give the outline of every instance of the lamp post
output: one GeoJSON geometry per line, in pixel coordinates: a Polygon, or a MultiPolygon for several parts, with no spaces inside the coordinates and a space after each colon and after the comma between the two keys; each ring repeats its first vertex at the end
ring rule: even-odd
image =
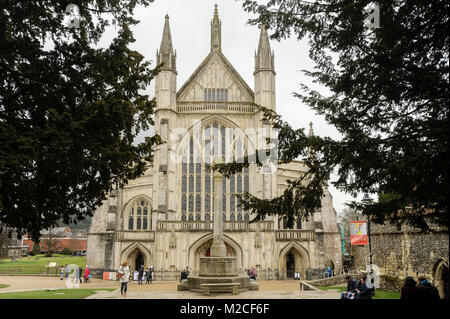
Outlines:
{"type": "MultiPolygon", "coordinates": [[[[369,249],[369,261],[370,265],[369,265],[371,282],[371,284],[373,279],[372,258],[372,254],[371,239],[370,222],[370,218],[368,218],[367,225],[369,249]]],[[[373,200],[366,192],[362,200],[362,202],[367,205],[374,201],[373,200]]],[[[373,290],[375,293],[375,288],[373,285],[373,290]]]]}

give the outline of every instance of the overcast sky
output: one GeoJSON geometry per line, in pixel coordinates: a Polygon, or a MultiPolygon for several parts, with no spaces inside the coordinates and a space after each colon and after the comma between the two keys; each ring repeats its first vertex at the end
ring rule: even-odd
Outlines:
{"type": "MultiPolygon", "coordinates": [[[[177,53],[177,90],[181,87],[210,51],[210,22],[213,16],[214,4],[218,2],[219,16],[222,23],[222,51],[251,88],[254,88],[253,72],[254,68],[254,53],[257,48],[259,37],[259,29],[255,26],[247,25],[247,20],[252,16],[242,10],[242,1],[226,0],[217,1],[213,0],[157,0],[148,7],[139,7],[135,9],[135,18],[141,22],[133,28],[134,36],[136,40],[132,47],[154,63],[156,51],[160,46],[165,16],[169,15],[169,19],[173,45],[177,53]]],[[[298,92],[300,83],[307,84],[324,93],[327,89],[318,87],[300,71],[304,69],[312,70],[314,64],[308,56],[308,45],[306,41],[299,41],[292,38],[278,42],[271,40],[271,47],[275,55],[277,113],[294,128],[306,128],[307,133],[309,123],[313,122],[313,128],[316,135],[336,138],[340,136],[335,128],[327,124],[323,117],[317,115],[307,106],[292,96],[292,92],[298,92]]],[[[344,207],[344,202],[352,200],[351,196],[338,191],[330,185],[330,191],[333,197],[333,206],[339,214],[344,207]]],[[[116,33],[110,29],[105,35],[102,44],[108,43],[116,33]]],[[[147,94],[154,97],[154,83],[147,90],[147,94]]]]}

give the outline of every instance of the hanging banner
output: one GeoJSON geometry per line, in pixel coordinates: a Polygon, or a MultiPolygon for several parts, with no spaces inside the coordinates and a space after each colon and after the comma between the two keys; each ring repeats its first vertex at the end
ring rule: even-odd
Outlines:
{"type": "Polygon", "coordinates": [[[367,222],[365,221],[350,221],[350,233],[351,245],[367,245],[368,243],[367,226],[367,222]]]}

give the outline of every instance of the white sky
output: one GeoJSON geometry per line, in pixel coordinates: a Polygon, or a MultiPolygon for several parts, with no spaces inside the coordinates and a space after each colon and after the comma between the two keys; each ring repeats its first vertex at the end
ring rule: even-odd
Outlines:
{"type": "MultiPolygon", "coordinates": [[[[157,0],[148,7],[139,7],[135,9],[135,18],[141,22],[133,30],[136,41],[131,47],[141,53],[155,64],[156,51],[160,46],[166,12],[169,16],[173,45],[177,52],[177,90],[181,87],[210,51],[210,22],[213,16],[214,3],[218,3],[219,17],[222,23],[222,51],[251,88],[254,87],[253,73],[254,69],[254,53],[257,48],[259,37],[259,29],[255,26],[247,25],[247,20],[252,16],[242,10],[242,1],[186,0],[157,0]]],[[[271,47],[275,55],[277,113],[294,128],[306,128],[307,133],[312,121],[315,135],[337,138],[340,136],[335,128],[327,124],[322,116],[315,115],[314,111],[292,96],[292,92],[299,92],[299,84],[303,83],[311,86],[325,94],[329,91],[314,84],[300,71],[304,69],[312,70],[314,64],[308,56],[309,47],[306,41],[299,42],[294,37],[280,42],[271,40],[271,47]]],[[[344,207],[343,202],[353,200],[351,196],[341,192],[330,186],[330,191],[333,197],[333,206],[339,214],[344,207]]],[[[107,45],[115,34],[115,30],[109,29],[99,46],[107,45]]],[[[145,92],[154,97],[154,82],[145,92]]]]}

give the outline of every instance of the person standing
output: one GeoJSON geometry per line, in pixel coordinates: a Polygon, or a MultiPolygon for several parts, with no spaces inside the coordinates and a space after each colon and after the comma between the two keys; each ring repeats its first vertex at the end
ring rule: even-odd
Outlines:
{"type": "Polygon", "coordinates": [[[421,276],[422,277],[418,277],[418,284],[417,286],[419,290],[420,299],[423,300],[440,300],[440,296],[438,291],[436,287],[434,287],[430,282],[429,283],[425,277],[421,276]]]}
{"type": "Polygon", "coordinates": [[[120,279],[121,285],[121,296],[122,294],[125,298],[126,297],[127,291],[127,285],[129,281],[130,275],[130,267],[129,267],[127,262],[126,261],[119,267],[118,271],[118,275],[120,279]]]}
{"type": "Polygon", "coordinates": [[[69,268],[67,264],[65,267],[65,278],[68,279],[69,273],[69,268]]]}
{"type": "Polygon", "coordinates": [[[82,276],[83,268],[81,267],[79,267],[79,272],[78,276],[80,284],[82,283],[82,276]]]}
{"type": "Polygon", "coordinates": [[[416,282],[412,277],[406,277],[404,283],[404,284],[401,289],[401,294],[400,299],[403,300],[420,300],[420,292],[416,282]]]}
{"type": "Polygon", "coordinates": [[[64,265],[61,265],[60,270],[60,280],[63,280],[64,278],[65,269],[64,265]]]}
{"type": "Polygon", "coordinates": [[[144,265],[141,265],[139,269],[138,278],[138,284],[141,285],[142,285],[143,281],[144,271],[144,265]]]}
{"type": "Polygon", "coordinates": [[[257,274],[256,270],[253,266],[250,271],[250,279],[256,280],[257,274]]]}
{"type": "Polygon", "coordinates": [[[90,274],[90,270],[86,264],[86,267],[84,271],[84,283],[88,283],[90,281],[89,278],[90,274]]]}
{"type": "Polygon", "coordinates": [[[330,276],[331,278],[332,271],[330,266],[329,266],[326,271],[328,279],[330,276]]]}
{"type": "Polygon", "coordinates": [[[153,271],[152,266],[150,266],[147,271],[146,276],[146,284],[151,283],[152,283],[153,275],[153,271]]]}

